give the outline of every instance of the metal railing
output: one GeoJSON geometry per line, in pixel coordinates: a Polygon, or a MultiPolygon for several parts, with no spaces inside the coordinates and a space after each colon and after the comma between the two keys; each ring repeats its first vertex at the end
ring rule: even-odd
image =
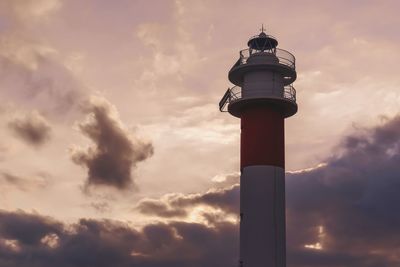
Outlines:
{"type": "Polygon", "coordinates": [[[248,48],[240,51],[240,57],[238,61],[234,66],[240,65],[247,64],[247,61],[250,56],[257,53],[270,53],[275,55],[278,59],[279,64],[281,64],[289,67],[294,70],[295,70],[295,59],[294,55],[287,51],[282,49],[276,48],[275,48],[271,50],[267,50],[263,51],[250,48],[248,48]]]}
{"type": "MultiPolygon", "coordinates": [[[[231,88],[228,88],[226,92],[222,98],[219,103],[219,108],[221,112],[226,112],[229,104],[235,101],[243,98],[242,95],[242,88],[238,86],[235,86],[231,88]]],[[[279,97],[292,102],[296,102],[296,92],[295,88],[291,85],[287,85],[289,86],[285,86],[283,91],[281,95],[272,94],[270,95],[272,99],[273,98],[279,97]]],[[[250,98],[268,98],[268,95],[262,96],[264,95],[260,95],[258,96],[254,96],[250,98]]],[[[252,90],[251,92],[260,92],[262,91],[260,90],[256,91],[252,90]]],[[[265,92],[264,89],[262,92],[265,92]]]]}
{"type": "Polygon", "coordinates": [[[285,86],[284,89],[283,94],[283,98],[293,102],[296,102],[296,92],[295,88],[291,85],[287,86],[285,86]]]}

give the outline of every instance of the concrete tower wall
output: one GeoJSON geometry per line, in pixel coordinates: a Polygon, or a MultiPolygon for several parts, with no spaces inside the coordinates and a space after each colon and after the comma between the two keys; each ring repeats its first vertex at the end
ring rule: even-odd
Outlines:
{"type": "Polygon", "coordinates": [[[269,165],[256,165],[243,168],[241,173],[240,204],[241,213],[240,230],[240,257],[243,267],[285,267],[285,193],[285,174],[283,168],[269,165]]]}
{"type": "Polygon", "coordinates": [[[281,97],[283,93],[284,86],[283,82],[283,78],[281,74],[276,72],[267,71],[259,70],[261,71],[256,71],[248,73],[244,76],[244,80],[242,89],[242,93],[243,97],[281,97]]]}
{"type": "MultiPolygon", "coordinates": [[[[242,97],[281,97],[283,93],[284,86],[284,82],[282,74],[278,72],[265,69],[261,69],[257,70],[253,70],[250,72],[245,73],[243,78],[242,93],[242,97]]],[[[267,62],[274,63],[278,62],[277,56],[267,53],[260,53],[251,56],[247,61],[249,65],[255,65],[267,62]]]]}

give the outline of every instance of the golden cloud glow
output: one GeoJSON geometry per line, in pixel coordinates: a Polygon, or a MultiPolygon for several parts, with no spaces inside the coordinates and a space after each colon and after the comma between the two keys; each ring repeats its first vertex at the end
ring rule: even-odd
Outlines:
{"type": "Polygon", "coordinates": [[[313,244],[305,244],[304,247],[310,249],[319,250],[323,250],[324,248],[323,246],[325,234],[324,230],[324,226],[320,225],[319,227],[318,225],[318,242],[317,242],[313,244]]]}
{"type": "Polygon", "coordinates": [[[21,248],[19,244],[18,240],[12,239],[4,239],[0,240],[0,242],[4,244],[4,246],[8,248],[10,250],[15,252],[19,252],[21,249],[21,248]]]}
{"type": "Polygon", "coordinates": [[[54,249],[54,248],[58,247],[59,243],[59,238],[56,234],[52,233],[50,234],[48,234],[41,239],[41,243],[49,247],[50,248],[54,249]]]}
{"type": "Polygon", "coordinates": [[[322,163],[318,164],[319,165],[313,167],[307,168],[302,169],[293,171],[287,171],[287,173],[292,174],[297,174],[301,173],[310,172],[315,170],[326,166],[326,163],[322,163]]]}
{"type": "Polygon", "coordinates": [[[313,244],[307,244],[303,246],[306,248],[318,250],[322,250],[323,248],[321,244],[320,243],[317,243],[313,244]]]}

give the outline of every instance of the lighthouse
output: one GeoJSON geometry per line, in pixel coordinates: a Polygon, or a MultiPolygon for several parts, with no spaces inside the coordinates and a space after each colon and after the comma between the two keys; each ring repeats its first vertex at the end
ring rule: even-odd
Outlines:
{"type": "Polygon", "coordinates": [[[276,38],[266,34],[263,27],[260,34],[250,38],[247,44],[248,48],[240,51],[238,59],[229,72],[228,77],[234,87],[228,89],[219,103],[219,111],[228,112],[241,120],[240,160],[240,252],[239,267],[286,267],[285,206],[285,169],[284,136],[284,120],[297,112],[296,92],[292,85],[297,76],[294,56],[288,51],[277,48],[278,42],[276,38]]]}

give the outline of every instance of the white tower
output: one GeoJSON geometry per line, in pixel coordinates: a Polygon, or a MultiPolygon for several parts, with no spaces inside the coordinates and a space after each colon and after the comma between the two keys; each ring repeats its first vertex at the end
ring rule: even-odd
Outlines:
{"type": "Polygon", "coordinates": [[[251,38],[248,42],[248,49],[240,50],[240,57],[229,72],[229,79],[235,86],[227,91],[219,103],[220,111],[227,111],[232,115],[241,119],[241,138],[240,219],[240,267],[286,267],[285,216],[285,181],[284,140],[284,119],[297,113],[296,92],[292,85],[296,78],[295,57],[287,51],[276,48],[278,44],[277,39],[266,34],[263,28],[260,34],[251,38]]]}

